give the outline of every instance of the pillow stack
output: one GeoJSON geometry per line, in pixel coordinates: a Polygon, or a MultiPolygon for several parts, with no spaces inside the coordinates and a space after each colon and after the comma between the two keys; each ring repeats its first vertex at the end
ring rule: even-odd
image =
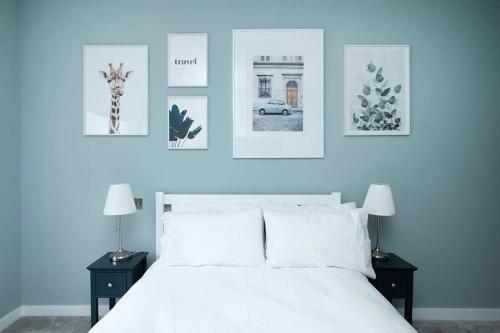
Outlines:
{"type": "Polygon", "coordinates": [[[224,205],[211,206],[201,205],[186,206],[164,215],[165,232],[161,241],[161,258],[167,266],[237,266],[258,267],[266,265],[275,268],[336,267],[357,271],[371,278],[375,277],[371,262],[371,245],[367,229],[367,212],[357,208],[353,203],[341,205],[308,205],[304,206],[271,204],[261,207],[251,204],[245,204],[236,206],[224,205]],[[266,236],[264,240],[264,227],[266,236]]]}

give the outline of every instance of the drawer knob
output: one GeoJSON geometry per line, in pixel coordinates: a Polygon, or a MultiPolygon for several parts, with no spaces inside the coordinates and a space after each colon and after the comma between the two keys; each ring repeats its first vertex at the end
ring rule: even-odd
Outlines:
{"type": "Polygon", "coordinates": [[[108,283],[107,286],[108,288],[112,288],[113,286],[113,284],[112,283],[108,283]]]}
{"type": "Polygon", "coordinates": [[[397,286],[398,285],[394,282],[392,282],[391,285],[392,288],[396,288],[397,286]]]}

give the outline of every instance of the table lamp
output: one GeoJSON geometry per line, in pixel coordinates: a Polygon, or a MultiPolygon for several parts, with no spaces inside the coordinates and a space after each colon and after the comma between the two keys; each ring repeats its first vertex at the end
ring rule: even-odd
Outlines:
{"type": "Polygon", "coordinates": [[[363,208],[367,210],[369,214],[377,216],[376,233],[377,233],[376,246],[372,251],[372,258],[383,261],[388,259],[388,256],[383,252],[379,246],[379,228],[380,216],[391,216],[395,215],[395,207],[391,187],[386,184],[370,184],[363,206],[363,208]]]}
{"type": "Polygon", "coordinates": [[[114,262],[129,260],[134,253],[123,249],[122,244],[122,223],[121,219],[122,215],[132,214],[136,212],[136,208],[131,189],[129,184],[113,184],[109,188],[103,213],[103,215],[110,216],[117,216],[118,226],[119,249],[110,256],[110,260],[114,262]]]}

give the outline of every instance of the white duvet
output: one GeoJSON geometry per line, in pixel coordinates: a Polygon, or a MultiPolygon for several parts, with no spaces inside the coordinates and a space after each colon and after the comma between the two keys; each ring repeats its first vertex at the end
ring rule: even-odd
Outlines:
{"type": "Polygon", "coordinates": [[[184,333],[239,333],[248,332],[297,333],[301,332],[314,333],[324,332],[361,333],[416,332],[393,307],[369,282],[363,274],[338,268],[279,268],[207,267],[166,267],[157,261],[116,305],[111,311],[94,326],[90,333],[137,333],[141,332],[184,333]]]}

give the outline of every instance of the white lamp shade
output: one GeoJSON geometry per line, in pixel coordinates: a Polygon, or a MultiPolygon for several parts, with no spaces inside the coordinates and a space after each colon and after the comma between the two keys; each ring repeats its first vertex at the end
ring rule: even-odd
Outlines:
{"type": "Polygon", "coordinates": [[[391,187],[386,184],[370,184],[363,206],[363,208],[367,210],[369,214],[373,215],[382,216],[390,216],[395,215],[395,207],[391,187]]]}
{"type": "Polygon", "coordinates": [[[110,186],[108,192],[104,209],[103,215],[125,215],[137,212],[132,192],[129,184],[115,184],[110,186]]]}

